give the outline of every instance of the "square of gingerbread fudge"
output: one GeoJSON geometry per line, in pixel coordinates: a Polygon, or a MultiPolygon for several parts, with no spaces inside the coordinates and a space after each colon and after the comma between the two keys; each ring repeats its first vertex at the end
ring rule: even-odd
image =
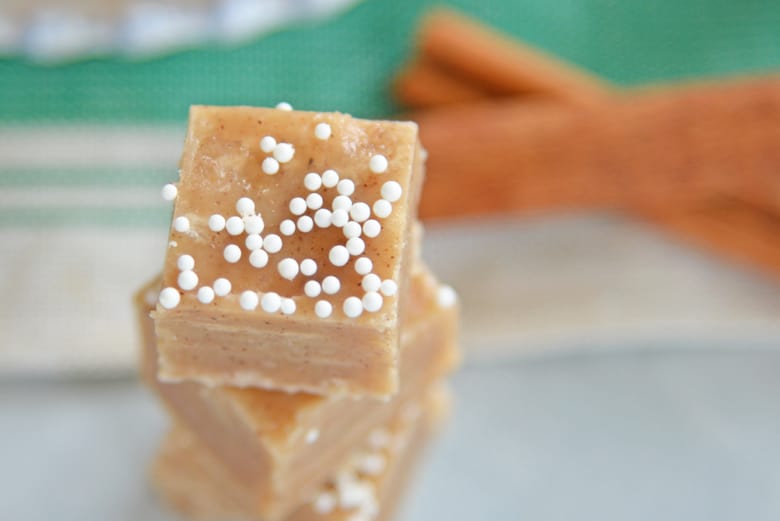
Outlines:
{"type": "Polygon", "coordinates": [[[290,111],[264,108],[194,106],[191,111],[177,185],[168,186],[163,194],[175,201],[163,276],[163,288],[155,314],[161,378],[168,381],[195,380],[208,384],[267,388],[318,393],[387,396],[396,392],[399,340],[398,325],[410,263],[408,245],[423,175],[423,155],[414,123],[359,120],[344,114],[290,111]]]}

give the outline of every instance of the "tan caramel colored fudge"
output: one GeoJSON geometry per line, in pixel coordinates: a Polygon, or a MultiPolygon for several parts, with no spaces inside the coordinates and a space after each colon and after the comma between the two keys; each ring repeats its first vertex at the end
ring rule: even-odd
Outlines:
{"type": "Polygon", "coordinates": [[[206,384],[279,389],[295,392],[389,396],[398,389],[399,320],[411,264],[409,242],[423,176],[423,157],[414,123],[358,120],[344,114],[289,111],[265,108],[196,106],[191,109],[178,184],[165,187],[164,196],[174,200],[173,218],[163,275],[163,289],[154,315],[158,340],[160,378],[167,381],[196,380],[206,384]]]}
{"type": "Polygon", "coordinates": [[[263,519],[279,519],[312,493],[338,463],[377,426],[387,421],[409,402],[418,399],[430,385],[453,369],[459,358],[456,345],[458,309],[453,302],[441,298],[442,287],[423,266],[414,267],[407,290],[408,313],[403,320],[400,362],[400,391],[392,399],[381,401],[368,397],[360,399],[342,396],[325,396],[302,393],[290,394],[280,391],[226,387],[209,387],[193,382],[167,383],[158,381],[154,327],[149,315],[159,291],[159,279],[137,293],[136,302],[144,343],[141,367],[142,377],[157,393],[176,419],[197,435],[203,444],[244,482],[251,483],[262,502],[263,519]]]}
{"type": "MultiPolygon", "coordinates": [[[[359,449],[352,452],[347,460],[330,474],[330,479],[284,519],[291,521],[387,521],[392,518],[423,449],[445,414],[447,406],[446,395],[439,388],[426,400],[424,406],[399,415],[381,429],[382,437],[374,436],[364,440],[359,449]]],[[[239,480],[184,427],[178,426],[173,428],[163,442],[152,468],[152,480],[163,501],[187,518],[206,521],[229,520],[261,520],[265,519],[257,507],[257,495],[251,486],[239,480]]]]}

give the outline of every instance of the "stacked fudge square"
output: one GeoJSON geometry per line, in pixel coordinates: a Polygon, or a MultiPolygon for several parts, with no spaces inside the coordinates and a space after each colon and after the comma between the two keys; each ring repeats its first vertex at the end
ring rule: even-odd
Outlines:
{"type": "Polygon", "coordinates": [[[416,458],[446,410],[447,398],[442,381],[457,363],[457,300],[452,289],[439,283],[419,258],[421,229],[415,215],[424,173],[424,155],[413,123],[359,120],[343,114],[305,112],[268,108],[195,106],[191,109],[178,183],[165,186],[163,196],[173,202],[173,218],[162,274],[136,293],[136,303],[143,339],[141,374],[169,411],[174,424],[162,443],[152,469],[152,480],[162,498],[184,516],[195,519],[284,520],[389,520],[416,458]]]}

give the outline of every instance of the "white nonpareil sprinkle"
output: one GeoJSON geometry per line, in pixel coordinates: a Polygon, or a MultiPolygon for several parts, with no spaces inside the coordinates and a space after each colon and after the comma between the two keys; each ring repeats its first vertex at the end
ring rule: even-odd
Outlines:
{"type": "Polygon", "coordinates": [[[341,283],[339,278],[335,276],[329,275],[324,278],[322,282],[322,290],[327,294],[331,295],[335,294],[339,291],[341,287],[341,283]]]}
{"type": "Polygon", "coordinates": [[[339,181],[339,175],[335,170],[329,169],[322,173],[322,185],[327,188],[331,188],[337,185],[339,181]]]}
{"type": "Polygon", "coordinates": [[[353,237],[348,239],[346,245],[347,250],[351,256],[357,256],[362,254],[365,250],[365,242],[359,237],[353,237]]]}
{"type": "Polygon", "coordinates": [[[320,434],[319,430],[315,428],[313,428],[308,430],[305,436],[305,440],[306,444],[312,444],[316,442],[319,438],[319,434],[320,434]]]}
{"type": "Polygon", "coordinates": [[[164,200],[169,201],[173,201],[177,196],[178,190],[175,184],[168,184],[164,185],[161,191],[161,195],[164,200]]]}
{"type": "Polygon", "coordinates": [[[399,200],[402,196],[403,190],[401,186],[398,182],[394,181],[387,181],[382,185],[381,192],[382,197],[390,202],[395,202],[399,200]]]}
{"type": "Polygon", "coordinates": [[[280,309],[283,314],[287,315],[291,315],[295,313],[297,308],[295,301],[291,298],[283,298],[281,301],[280,309]]]}
{"type": "Polygon", "coordinates": [[[315,305],[315,314],[320,318],[328,318],[332,313],[332,306],[330,302],[323,300],[319,300],[315,305]]]}
{"type": "Polygon", "coordinates": [[[304,291],[305,295],[311,298],[315,298],[320,295],[321,291],[321,287],[320,283],[314,280],[310,280],[305,283],[304,287],[304,291]]]}
{"type": "Polygon", "coordinates": [[[302,260],[300,264],[300,270],[302,274],[306,276],[310,276],[314,275],[317,271],[317,264],[314,260],[310,258],[305,258],[307,259],[302,260]]]}
{"type": "Polygon", "coordinates": [[[216,295],[222,297],[227,296],[231,292],[232,288],[232,284],[228,279],[224,278],[219,278],[214,281],[213,286],[214,291],[216,295]]]}
{"type": "Polygon", "coordinates": [[[375,238],[380,234],[381,230],[381,225],[377,220],[373,219],[368,219],[363,225],[363,233],[366,237],[371,238],[375,238]]]}
{"type": "Polygon", "coordinates": [[[181,296],[178,290],[170,287],[162,289],[158,297],[159,302],[164,308],[169,309],[173,309],[179,304],[181,296]]]}
{"type": "Polygon", "coordinates": [[[350,196],[354,193],[355,187],[354,182],[349,179],[343,179],[338,182],[337,186],[337,190],[339,194],[346,196],[350,196]]]}
{"type": "Polygon", "coordinates": [[[397,283],[391,279],[385,279],[381,284],[380,289],[381,293],[386,296],[393,296],[397,293],[398,289],[397,283]]]}
{"type": "Polygon", "coordinates": [[[257,249],[251,252],[249,257],[249,261],[250,265],[256,268],[261,268],[265,267],[268,263],[269,258],[267,252],[261,249],[257,249]]]}
{"type": "Polygon", "coordinates": [[[333,200],[331,205],[333,210],[337,210],[341,209],[349,212],[352,206],[352,201],[350,197],[343,195],[337,195],[333,200]]]}
{"type": "Polygon", "coordinates": [[[440,307],[445,308],[450,307],[456,304],[458,299],[456,291],[451,286],[447,285],[442,285],[438,287],[437,296],[437,301],[440,307]]]}
{"type": "Polygon", "coordinates": [[[359,257],[355,262],[354,268],[356,272],[360,275],[366,275],[372,272],[373,266],[373,262],[367,257],[359,257]]]}
{"type": "Polygon", "coordinates": [[[221,232],[225,228],[226,224],[226,220],[222,215],[218,214],[214,214],[209,217],[208,224],[209,229],[214,232],[221,232]]]}
{"type": "Polygon", "coordinates": [[[349,215],[347,211],[342,209],[332,211],[331,218],[331,224],[336,227],[343,227],[349,220],[349,215]]]}
{"type": "Polygon", "coordinates": [[[314,221],[318,227],[322,228],[326,228],[330,226],[331,222],[331,211],[327,209],[321,208],[315,212],[314,221]]]}
{"type": "Polygon", "coordinates": [[[381,284],[381,280],[379,276],[373,273],[371,273],[364,276],[361,283],[361,287],[367,292],[375,292],[380,290],[381,284]]]}
{"type": "Polygon", "coordinates": [[[276,253],[280,251],[283,245],[282,239],[278,235],[274,234],[269,234],[264,238],[263,245],[264,249],[269,253],[276,253]]]}
{"type": "Polygon", "coordinates": [[[299,216],[305,213],[307,208],[306,200],[301,197],[296,197],[291,199],[289,204],[289,208],[290,212],[294,215],[299,216]]]}
{"type": "Polygon", "coordinates": [[[312,507],[315,512],[320,515],[326,515],[332,513],[337,504],[336,496],[330,492],[322,492],[314,500],[312,507]]]}
{"type": "Polygon", "coordinates": [[[272,153],[277,143],[275,138],[271,136],[264,136],[260,141],[260,147],[262,151],[269,154],[272,153]]]}
{"type": "Polygon", "coordinates": [[[387,463],[385,456],[380,453],[370,453],[362,456],[359,461],[357,467],[360,473],[370,476],[376,476],[383,472],[387,463]]]}
{"type": "Polygon", "coordinates": [[[330,125],[326,123],[322,122],[323,123],[318,123],[315,127],[314,134],[317,139],[324,140],[328,139],[331,135],[332,130],[330,125]]]}
{"type": "Polygon", "coordinates": [[[255,213],[255,204],[253,200],[247,197],[242,197],[237,200],[236,205],[236,210],[240,216],[247,216],[251,215],[255,213]]]}
{"type": "Polygon", "coordinates": [[[227,219],[225,227],[229,235],[235,236],[239,235],[244,232],[245,227],[244,222],[242,218],[237,216],[233,216],[227,219]]]}
{"type": "Polygon", "coordinates": [[[194,259],[191,255],[183,254],[178,257],[177,262],[177,268],[182,271],[186,270],[190,270],[194,269],[195,263],[194,259]]]}
{"type": "Polygon", "coordinates": [[[227,262],[231,263],[235,263],[239,261],[242,253],[240,248],[234,244],[229,244],[224,248],[223,253],[224,258],[227,262]]]}
{"type": "Polygon", "coordinates": [[[288,236],[295,234],[296,225],[294,221],[290,219],[285,219],[280,223],[279,227],[280,231],[283,235],[288,236]]]}
{"type": "Polygon", "coordinates": [[[274,313],[280,310],[281,304],[281,297],[277,293],[273,292],[267,292],[263,297],[261,302],[261,306],[263,310],[269,313],[274,313]]]}
{"type": "Polygon", "coordinates": [[[283,101],[277,104],[275,108],[279,110],[287,111],[291,111],[294,109],[293,108],[290,103],[283,101]]]}
{"type": "Polygon", "coordinates": [[[292,280],[298,275],[299,271],[299,266],[296,260],[289,258],[285,258],[278,262],[277,267],[279,274],[284,278],[288,280],[292,280]]]}
{"type": "Polygon", "coordinates": [[[348,221],[344,226],[342,230],[344,235],[348,240],[354,237],[358,237],[361,235],[362,231],[361,225],[355,221],[348,221]]]}
{"type": "Polygon", "coordinates": [[[190,229],[190,223],[188,218],[183,216],[178,216],[180,217],[175,218],[173,225],[175,231],[182,233],[187,233],[190,229]]]}
{"type": "Polygon", "coordinates": [[[370,170],[374,173],[379,174],[386,172],[388,165],[388,161],[385,156],[380,154],[376,154],[371,157],[369,162],[369,166],[370,170]]]}
{"type": "Polygon", "coordinates": [[[310,191],[314,191],[319,190],[322,185],[322,177],[318,174],[314,172],[310,172],[305,175],[303,181],[305,188],[310,191]]]}
{"type": "Polygon", "coordinates": [[[239,301],[241,308],[247,311],[254,311],[257,307],[259,302],[259,298],[257,292],[247,290],[241,293],[239,301]]]}
{"type": "Polygon", "coordinates": [[[374,449],[383,449],[389,447],[392,440],[392,436],[388,430],[384,428],[376,429],[370,433],[368,441],[370,447],[374,449]]]}
{"type": "Polygon", "coordinates": [[[309,209],[316,210],[322,207],[323,201],[322,196],[318,193],[310,193],[306,198],[306,204],[309,209]]]}
{"type": "Polygon", "coordinates": [[[262,163],[262,169],[265,174],[272,175],[278,173],[280,166],[278,161],[272,157],[266,157],[262,163]]]}
{"type": "Polygon", "coordinates": [[[190,270],[185,270],[180,272],[177,279],[178,286],[183,290],[188,291],[193,289],[197,286],[198,282],[198,276],[194,271],[190,270]]]}
{"type": "Polygon", "coordinates": [[[375,201],[373,205],[373,211],[376,216],[381,218],[385,218],[389,216],[392,212],[392,204],[388,201],[384,199],[380,199],[375,201]]]}
{"type": "Polygon", "coordinates": [[[249,234],[245,240],[245,244],[246,248],[250,251],[254,251],[262,248],[263,242],[262,237],[258,234],[249,234]]]}
{"type": "Polygon", "coordinates": [[[361,300],[357,297],[352,296],[344,300],[343,307],[343,311],[346,316],[350,318],[355,318],[361,315],[363,310],[363,305],[361,300]]]}
{"type": "Polygon", "coordinates": [[[310,216],[304,215],[297,220],[297,226],[298,230],[304,233],[310,232],[314,226],[314,221],[310,216]]]}
{"type": "Polygon", "coordinates": [[[257,234],[261,233],[264,229],[264,222],[261,216],[257,215],[253,215],[245,218],[244,220],[246,233],[251,234],[257,234]]]}
{"type": "Polygon", "coordinates": [[[367,220],[370,216],[370,208],[367,203],[361,202],[353,204],[349,212],[352,219],[358,222],[363,222],[367,220]]]}
{"type": "Polygon", "coordinates": [[[294,146],[289,143],[278,143],[274,149],[273,154],[274,158],[280,163],[286,163],[292,160],[294,156],[295,152],[294,146]]]}
{"type": "Polygon", "coordinates": [[[365,293],[362,299],[362,304],[366,311],[371,312],[375,312],[379,311],[382,307],[383,303],[383,298],[378,292],[374,291],[370,291],[365,293]]]}
{"type": "Polygon", "coordinates": [[[209,304],[214,301],[215,296],[215,292],[211,287],[207,286],[202,286],[197,293],[197,298],[200,303],[205,304],[209,304]]]}
{"type": "Polygon", "coordinates": [[[337,267],[344,266],[348,262],[350,257],[349,252],[345,246],[341,245],[337,245],[332,247],[329,253],[329,259],[332,264],[337,267]]]}

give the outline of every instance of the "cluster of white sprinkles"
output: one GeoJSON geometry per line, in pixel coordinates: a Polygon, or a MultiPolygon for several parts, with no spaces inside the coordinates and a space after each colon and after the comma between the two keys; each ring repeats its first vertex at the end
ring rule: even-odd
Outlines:
{"type": "MultiPolygon", "coordinates": [[[[393,279],[382,279],[375,273],[373,260],[366,255],[366,240],[378,237],[382,230],[381,222],[392,214],[394,204],[403,198],[403,188],[397,181],[389,180],[380,185],[380,198],[371,203],[355,200],[356,184],[352,179],[344,178],[334,169],[326,169],[322,173],[310,172],[303,176],[301,194],[291,199],[287,207],[290,216],[280,222],[277,230],[267,230],[262,215],[256,211],[255,203],[250,197],[240,197],[235,204],[236,215],[211,215],[207,222],[208,229],[215,233],[225,232],[232,240],[221,252],[226,263],[235,264],[243,261],[258,269],[275,269],[281,278],[292,281],[299,277],[305,277],[304,296],[315,300],[313,308],[317,317],[324,319],[330,317],[337,304],[348,318],[357,318],[365,312],[376,313],[382,309],[385,299],[397,295],[398,285],[393,279]],[[333,267],[342,268],[352,262],[354,270],[361,278],[358,295],[340,295],[344,288],[339,277],[321,268],[313,258],[297,259],[283,254],[285,237],[329,227],[341,228],[344,240],[327,250],[327,261],[333,267]],[[332,196],[328,205],[323,195],[332,196]]],[[[165,309],[173,309],[180,303],[181,292],[196,291],[198,302],[210,305],[218,297],[226,297],[232,292],[232,285],[227,278],[219,278],[210,285],[201,285],[195,269],[195,258],[184,253],[177,260],[178,275],[177,286],[164,288],[160,293],[159,302],[165,309]]],[[[246,311],[261,310],[268,313],[294,314],[297,309],[296,300],[273,292],[247,290],[239,293],[238,304],[246,311]]],[[[266,135],[259,140],[259,147],[267,156],[261,161],[261,170],[266,175],[278,175],[282,166],[295,158],[294,144],[278,141],[274,136],[266,135]]],[[[390,163],[384,155],[374,154],[367,158],[366,168],[377,176],[386,173],[390,163]]],[[[313,129],[314,139],[327,141],[334,133],[329,123],[319,122],[313,129]]],[[[185,233],[190,231],[190,220],[185,216],[176,216],[172,225],[174,232],[185,233]]],[[[170,201],[177,199],[177,185],[167,184],[162,190],[163,199],[170,201]]],[[[445,290],[439,297],[440,304],[452,305],[455,300],[454,293],[445,290]]],[[[276,106],[281,110],[291,110],[290,106],[276,106]]]]}

